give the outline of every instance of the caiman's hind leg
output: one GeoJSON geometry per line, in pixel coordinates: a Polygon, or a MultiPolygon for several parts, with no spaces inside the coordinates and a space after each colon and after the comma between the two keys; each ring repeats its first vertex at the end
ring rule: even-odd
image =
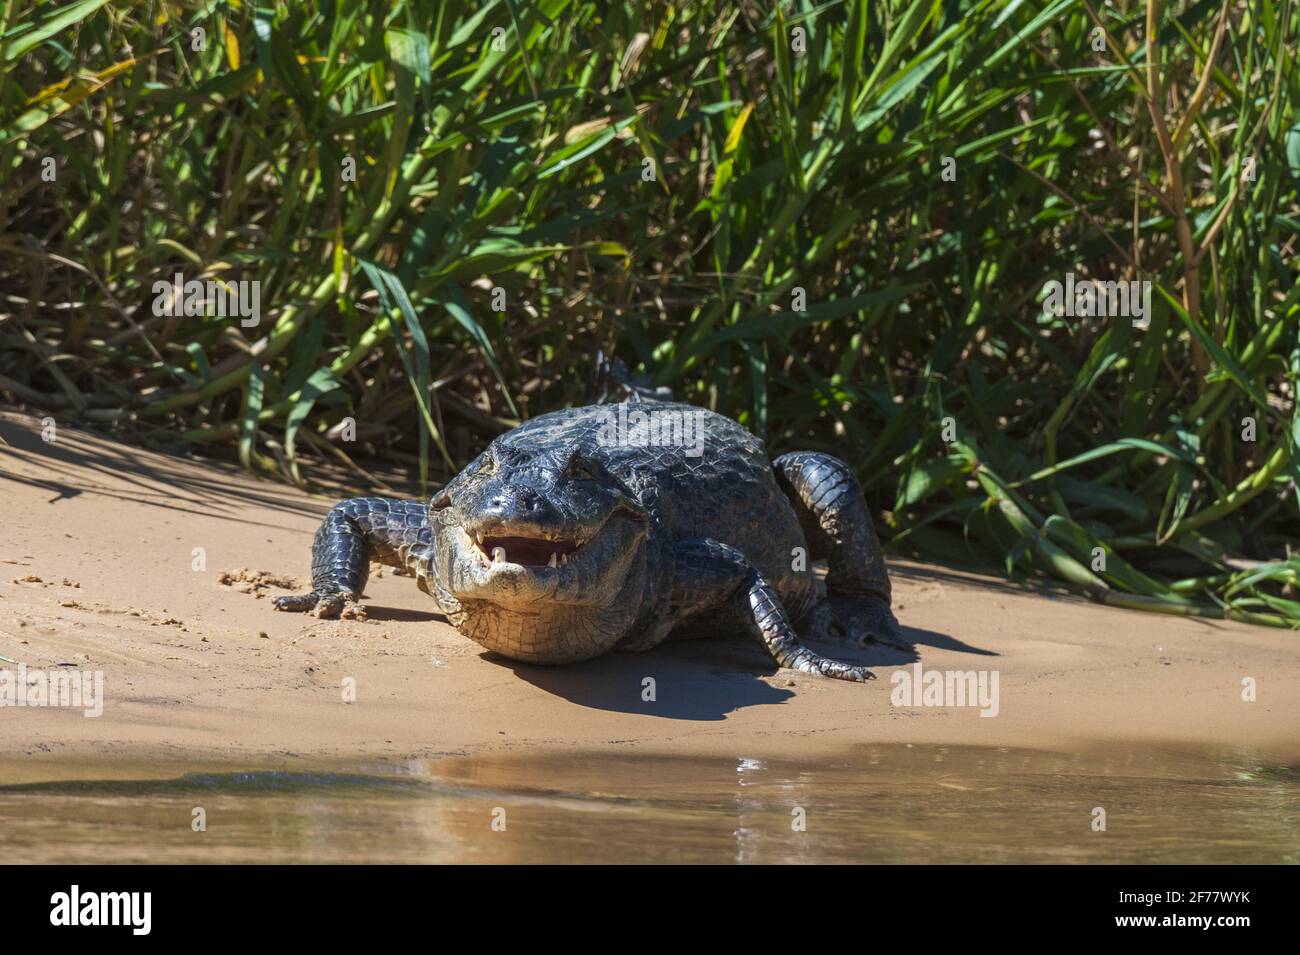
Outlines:
{"type": "Polygon", "coordinates": [[[640,649],[654,645],[678,625],[693,617],[711,619],[738,620],[763,643],[774,661],[780,666],[833,678],[863,682],[875,678],[869,669],[824,658],[801,644],[774,589],[740,551],[728,545],[712,540],[691,540],[676,544],[672,553],[671,578],[655,609],[655,623],[641,641],[625,648],[640,649]]]}
{"type": "Polygon", "coordinates": [[[865,504],[861,488],[848,466],[833,456],[815,452],[795,452],[778,457],[773,463],[780,484],[792,502],[811,550],[811,559],[826,558],[829,568],[826,580],[828,599],[815,605],[800,624],[808,635],[846,638],[855,642],[873,641],[904,647],[898,623],[891,610],[891,587],[882,551],[865,504]]]}
{"type": "Polygon", "coordinates": [[[339,502],[330,510],[313,539],[312,591],[306,594],[274,598],[275,609],[293,612],[313,611],[317,617],[362,616],[355,602],[361,597],[368,578],[370,561],[401,567],[408,566],[426,555],[432,541],[426,506],[423,502],[380,498],[354,498],[339,502]]]}

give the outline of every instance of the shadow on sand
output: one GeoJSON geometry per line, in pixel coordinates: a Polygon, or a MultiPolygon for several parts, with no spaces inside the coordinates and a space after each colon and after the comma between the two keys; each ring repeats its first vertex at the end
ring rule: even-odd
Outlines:
{"type": "MultiPolygon", "coordinates": [[[[645,653],[610,653],[583,663],[552,667],[521,663],[490,653],[481,654],[483,659],[512,669],[519,678],[573,703],[596,709],[687,721],[719,721],[745,707],[783,703],[796,695],[793,689],[773,685],[758,678],[781,672],[756,642],[733,637],[667,643],[645,653]],[[654,701],[645,699],[647,677],[654,680],[654,701]]],[[[904,626],[903,635],[906,646],[871,645],[860,647],[825,641],[811,641],[807,644],[825,656],[868,667],[894,667],[918,661],[918,645],[983,656],[997,656],[995,652],[971,646],[944,633],[904,626]]],[[[790,678],[784,681],[796,689],[800,681],[820,678],[784,671],[790,678]]],[[[878,680],[873,686],[889,685],[878,680]]]]}
{"type": "Polygon", "coordinates": [[[435,611],[427,611],[377,605],[367,602],[365,608],[367,619],[374,621],[401,622],[422,622],[435,621],[448,623],[446,616],[435,611]]]}
{"type": "Polygon", "coordinates": [[[162,456],[68,427],[59,428],[55,442],[42,441],[40,419],[11,416],[0,419],[0,435],[8,444],[0,444],[0,477],[50,491],[49,504],[84,494],[147,504],[179,512],[238,521],[251,526],[285,529],[276,523],[250,520],[250,511],[272,514],[320,514],[328,507],[304,497],[292,487],[261,479],[236,466],[214,460],[175,456],[162,456]]]}

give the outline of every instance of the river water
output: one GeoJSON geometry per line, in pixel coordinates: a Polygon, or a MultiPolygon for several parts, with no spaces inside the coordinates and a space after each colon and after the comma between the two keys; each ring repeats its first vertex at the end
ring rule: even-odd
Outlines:
{"type": "Polygon", "coordinates": [[[303,765],[301,760],[252,768],[159,764],[68,767],[65,780],[47,764],[0,764],[0,857],[7,862],[724,862],[841,862],[920,863],[1011,862],[1300,863],[1300,768],[1241,750],[1198,750],[1127,744],[1064,752],[911,745],[867,746],[828,761],[565,754],[493,755],[407,762],[303,765]]]}

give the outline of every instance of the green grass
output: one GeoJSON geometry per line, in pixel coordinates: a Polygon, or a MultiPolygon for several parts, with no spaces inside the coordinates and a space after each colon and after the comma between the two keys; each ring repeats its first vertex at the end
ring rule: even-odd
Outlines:
{"type": "Polygon", "coordinates": [[[740,419],[778,451],[817,447],[842,455],[858,472],[893,553],[1055,579],[1111,605],[1300,625],[1297,495],[1300,139],[1297,10],[1292,2],[1091,3],[893,0],[771,4],[612,2],[110,4],[87,0],[57,7],[0,1],[0,392],[69,419],[117,425],[137,438],[236,452],[247,466],[305,484],[321,457],[387,455],[434,484],[510,423],[586,399],[596,351],[613,354],[682,397],[740,419]],[[190,278],[261,281],[262,325],[246,330],[230,318],[154,316],[152,285],[178,271],[190,278]],[[1080,277],[1153,282],[1151,323],[1044,314],[1044,284],[1080,277]],[[330,428],[354,417],[361,440],[340,445],[330,428]],[[44,158],[55,159],[56,181],[42,180],[44,158]]]}

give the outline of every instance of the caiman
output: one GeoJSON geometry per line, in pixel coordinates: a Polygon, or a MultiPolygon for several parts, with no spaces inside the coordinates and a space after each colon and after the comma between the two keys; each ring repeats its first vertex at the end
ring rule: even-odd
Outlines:
{"type": "Polygon", "coordinates": [[[644,651],[667,639],[747,632],[759,638],[777,665],[854,682],[873,678],[867,668],[822,657],[804,645],[801,636],[893,643],[899,639],[886,566],[858,481],[845,463],[826,453],[794,452],[769,460],[759,439],[723,415],[687,405],[634,397],[630,401],[573,408],[539,416],[500,436],[429,501],[369,497],[343,500],[331,509],[314,538],[311,593],[277,598],[275,607],[330,618],[357,614],[372,561],[406,568],[460,633],[507,658],[541,664],[571,664],[613,650],[644,651]],[[828,564],[823,588],[813,568],[816,559],[828,564]]]}

